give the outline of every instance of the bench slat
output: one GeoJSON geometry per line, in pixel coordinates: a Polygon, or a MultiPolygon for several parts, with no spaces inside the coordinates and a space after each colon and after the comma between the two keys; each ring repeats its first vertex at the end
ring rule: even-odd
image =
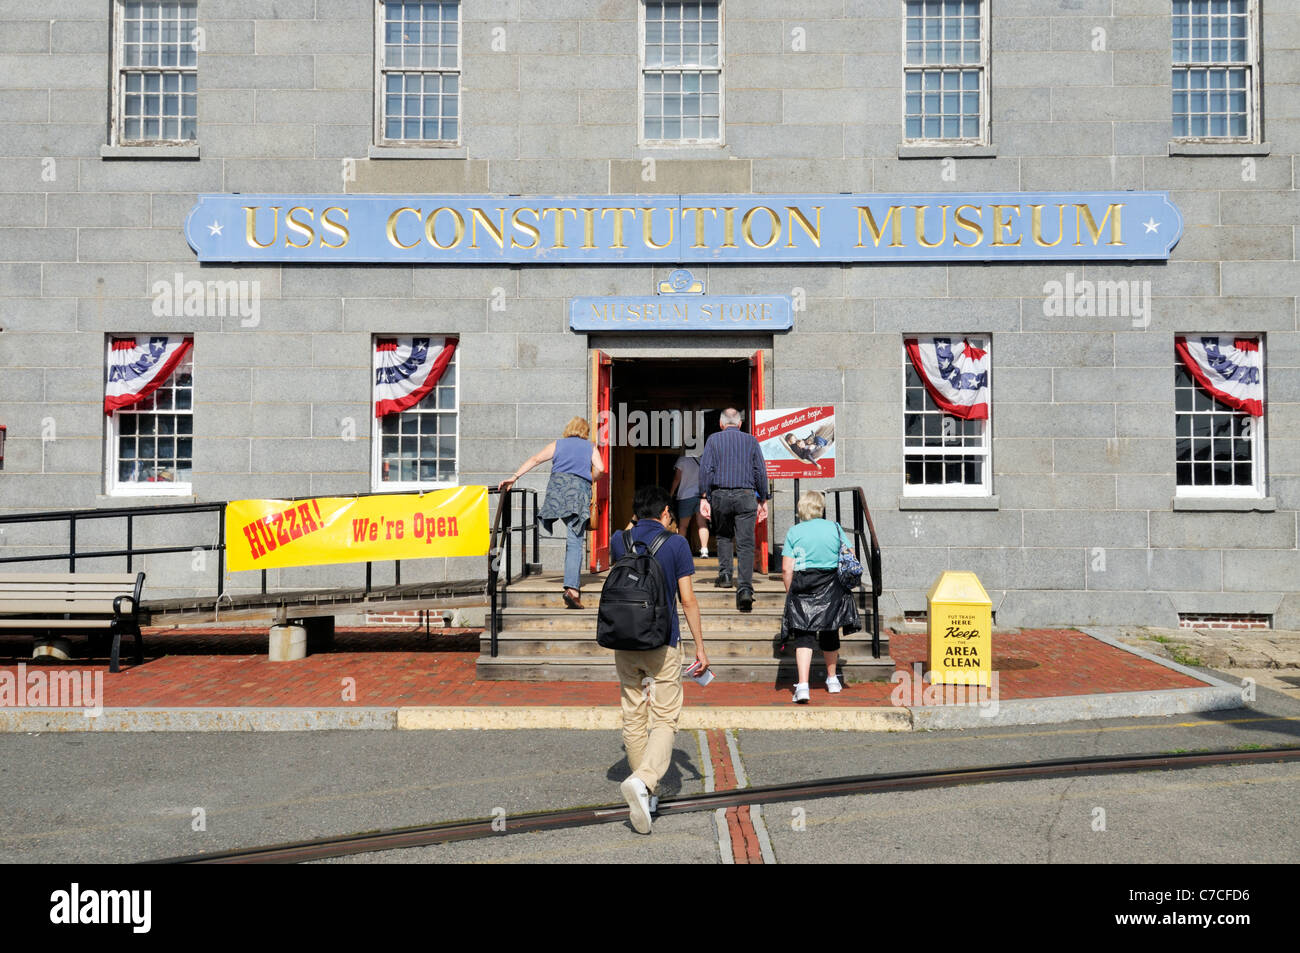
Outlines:
{"type": "Polygon", "coordinates": [[[61,592],[50,590],[36,590],[0,592],[0,600],[27,599],[34,599],[50,601],[56,601],[72,599],[94,599],[110,601],[118,595],[133,595],[133,590],[111,589],[103,591],[81,591],[61,592]]]}
{"type": "Polygon", "coordinates": [[[30,582],[34,583],[51,582],[61,582],[67,584],[75,584],[83,581],[89,583],[110,583],[134,586],[138,573],[120,573],[116,574],[94,573],[64,573],[60,574],[46,573],[0,573],[0,583],[13,582],[30,582]]]}
{"type": "Polygon", "coordinates": [[[22,589],[26,588],[39,589],[59,588],[76,589],[125,589],[134,587],[134,581],[109,580],[97,581],[79,581],[73,578],[65,578],[57,580],[0,580],[0,589],[22,589]]]}
{"type": "Polygon", "coordinates": [[[47,618],[29,619],[22,619],[0,618],[0,629],[22,629],[36,631],[47,629],[109,629],[113,622],[109,619],[51,619],[47,618]]]}
{"type": "MultiPolygon", "coordinates": [[[[113,615],[113,601],[100,598],[93,599],[59,600],[39,599],[30,599],[0,600],[0,616],[77,613],[113,615]]],[[[123,609],[129,613],[130,601],[123,604],[123,609]]]]}
{"type": "Polygon", "coordinates": [[[37,593],[48,596],[59,597],[64,594],[73,596],[83,594],[106,596],[112,594],[133,593],[135,587],[109,586],[68,587],[40,586],[31,586],[21,587],[0,587],[0,598],[17,594],[37,593]]]}

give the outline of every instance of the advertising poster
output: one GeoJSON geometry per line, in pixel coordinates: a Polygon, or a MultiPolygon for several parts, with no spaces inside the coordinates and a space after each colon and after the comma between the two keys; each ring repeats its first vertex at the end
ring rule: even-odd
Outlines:
{"type": "Polygon", "coordinates": [[[835,440],[835,415],[833,406],[789,409],[755,410],[754,435],[761,445],[769,478],[830,478],[835,476],[836,447],[835,440]]]}

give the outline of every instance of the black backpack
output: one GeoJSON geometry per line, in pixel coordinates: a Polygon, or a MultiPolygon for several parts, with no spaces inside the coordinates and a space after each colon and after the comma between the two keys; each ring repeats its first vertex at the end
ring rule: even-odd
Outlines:
{"type": "Polygon", "coordinates": [[[648,552],[637,553],[630,529],[623,532],[625,554],[612,567],[602,587],[597,620],[597,641],[603,648],[624,650],[652,650],[668,644],[672,633],[672,607],[668,598],[665,574],[655,556],[660,547],[675,534],[665,528],[649,545],[648,552]]]}

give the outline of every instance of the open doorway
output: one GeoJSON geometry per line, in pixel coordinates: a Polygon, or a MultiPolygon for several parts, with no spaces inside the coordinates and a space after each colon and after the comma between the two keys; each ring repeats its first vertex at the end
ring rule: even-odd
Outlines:
{"type": "Polygon", "coordinates": [[[718,419],[721,411],[730,406],[746,412],[750,365],[747,359],[672,360],[639,359],[613,360],[611,398],[611,524],[614,529],[625,527],[632,517],[632,500],[637,486],[655,482],[667,489],[672,485],[674,463],[681,454],[699,456],[707,437],[719,430],[718,419]]]}
{"type": "MultiPolygon", "coordinates": [[[[672,485],[675,462],[682,453],[699,456],[708,437],[719,430],[719,416],[726,407],[737,407],[744,417],[743,429],[751,430],[753,407],[763,408],[762,352],[750,357],[704,358],[613,358],[593,350],[593,419],[607,421],[607,447],[602,447],[609,473],[607,488],[597,487],[591,564],[594,572],[608,568],[609,533],[619,531],[631,521],[633,496],[638,486],[656,482],[668,490],[672,485]]],[[[765,565],[767,545],[764,532],[761,558],[765,565]]],[[[698,537],[691,535],[692,551],[699,551],[698,537]]]]}

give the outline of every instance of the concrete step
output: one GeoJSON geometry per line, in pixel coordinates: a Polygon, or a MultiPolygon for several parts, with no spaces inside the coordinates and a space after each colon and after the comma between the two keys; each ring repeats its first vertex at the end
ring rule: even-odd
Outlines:
{"type": "MultiPolygon", "coordinates": [[[[523,658],[604,656],[608,651],[597,644],[593,631],[560,633],[537,633],[545,638],[531,638],[525,633],[499,633],[498,638],[498,656],[523,658]]],[[[706,649],[711,659],[726,660],[793,657],[793,649],[787,646],[784,656],[777,652],[775,633],[728,633],[711,635],[707,631],[704,636],[706,649]]],[[[870,655],[870,636],[859,633],[841,640],[842,651],[851,656],[870,655]]],[[[491,639],[485,636],[480,641],[481,655],[490,655],[491,639]]],[[[888,653],[888,640],[882,642],[882,653],[888,653]]],[[[685,635],[685,645],[691,645],[690,636],[685,635]]]]}
{"type": "MultiPolygon", "coordinates": [[[[559,600],[564,587],[562,575],[557,574],[544,574],[526,577],[511,584],[507,590],[511,601],[521,594],[538,594],[559,600]]],[[[735,593],[735,576],[733,572],[733,585],[727,588],[715,587],[714,582],[717,576],[716,563],[706,569],[698,568],[693,580],[694,588],[698,595],[710,591],[735,593]]],[[[765,575],[755,574],[752,581],[755,592],[769,592],[785,594],[781,575],[765,575]]],[[[606,578],[606,574],[593,575],[585,574],[579,577],[584,600],[598,594],[606,578]]]]}
{"type": "MultiPolygon", "coordinates": [[[[535,658],[480,657],[477,664],[477,678],[483,680],[560,681],[593,681],[618,682],[611,652],[603,660],[584,656],[559,656],[535,658]]],[[[796,673],[794,659],[719,659],[710,654],[711,668],[720,682],[764,682],[772,684],[792,682],[796,673]]],[[[868,651],[864,656],[842,657],[838,665],[846,684],[887,680],[895,669],[891,658],[872,659],[868,651]]],[[[824,680],[825,671],[819,652],[814,655],[811,677],[815,685],[824,680]]]]}
{"type": "MultiPolygon", "coordinates": [[[[597,625],[597,610],[593,608],[577,610],[524,607],[512,607],[501,611],[502,631],[518,632],[557,631],[573,630],[594,633],[597,625]]],[[[757,605],[747,614],[733,608],[700,608],[701,623],[705,634],[722,631],[760,631],[774,633],[780,630],[783,607],[775,605],[763,607],[757,605]]],[[[679,628],[686,629],[685,615],[679,612],[679,628]]]]}
{"type": "MultiPolygon", "coordinates": [[[[523,592],[510,591],[506,604],[511,609],[522,608],[565,609],[559,590],[553,593],[523,592]]],[[[701,609],[729,609],[736,612],[736,590],[707,587],[695,589],[697,603],[701,609]]],[[[755,592],[754,607],[764,607],[783,608],[786,599],[784,591],[760,591],[755,592]]],[[[599,590],[583,591],[582,598],[583,604],[589,609],[595,609],[599,604],[599,590]]]]}

